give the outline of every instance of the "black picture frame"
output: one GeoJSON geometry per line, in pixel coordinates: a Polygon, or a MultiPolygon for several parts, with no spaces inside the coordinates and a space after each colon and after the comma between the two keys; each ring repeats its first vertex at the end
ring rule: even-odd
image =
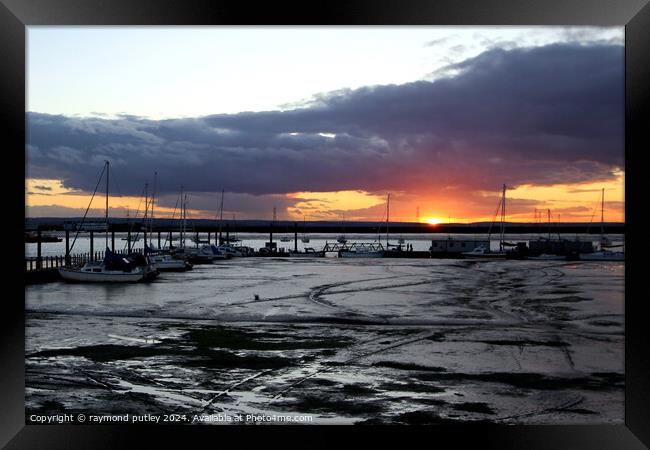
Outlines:
{"type": "MultiPolygon", "coordinates": [[[[650,102],[650,7],[647,0],[549,0],[542,2],[523,0],[482,0],[477,2],[405,0],[399,2],[362,0],[331,2],[265,2],[188,0],[181,2],[166,0],[113,1],[91,0],[2,0],[0,7],[0,115],[3,130],[3,163],[2,190],[7,211],[3,220],[4,251],[11,254],[1,259],[7,285],[14,288],[3,296],[0,318],[1,385],[0,402],[0,444],[9,448],[105,448],[128,447],[134,437],[163,439],[169,443],[187,438],[186,434],[213,438],[215,431],[221,437],[234,434],[241,439],[253,436],[274,440],[295,433],[295,427],[182,427],[139,427],[59,425],[24,425],[24,280],[19,261],[25,256],[21,239],[11,239],[24,227],[25,113],[25,32],[28,25],[253,25],[261,24],[308,25],[582,25],[625,26],[626,83],[625,204],[626,227],[625,304],[625,426],[473,426],[469,425],[422,427],[378,427],[361,430],[375,439],[403,445],[416,434],[431,445],[452,441],[454,447],[471,443],[490,448],[603,448],[622,449],[650,447],[650,354],[646,346],[650,341],[642,308],[647,296],[641,286],[643,271],[642,253],[647,247],[643,234],[641,157],[650,147],[647,113],[650,102]]],[[[312,442],[338,441],[339,437],[330,427],[308,426],[306,431],[312,442]]]]}

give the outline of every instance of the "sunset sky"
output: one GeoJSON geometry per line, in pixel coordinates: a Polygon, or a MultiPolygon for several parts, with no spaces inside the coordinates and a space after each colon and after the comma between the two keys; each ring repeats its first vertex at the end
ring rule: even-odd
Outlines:
{"type": "MultiPolygon", "coordinates": [[[[106,159],[111,161],[111,216],[132,217],[141,209],[144,186],[148,181],[150,193],[157,172],[157,217],[171,217],[182,184],[187,195],[191,218],[215,218],[225,189],[224,218],[270,219],[276,207],[280,219],[385,221],[386,195],[391,193],[391,221],[416,221],[435,223],[492,220],[504,183],[508,186],[507,221],[535,221],[535,210],[551,211],[555,222],[600,220],[600,190],[605,187],[605,221],[624,221],[624,28],[576,27],[29,27],[28,34],[26,215],[30,217],[83,216],[106,159]]],[[[103,215],[103,186],[91,207],[91,215],[103,215]]]]}

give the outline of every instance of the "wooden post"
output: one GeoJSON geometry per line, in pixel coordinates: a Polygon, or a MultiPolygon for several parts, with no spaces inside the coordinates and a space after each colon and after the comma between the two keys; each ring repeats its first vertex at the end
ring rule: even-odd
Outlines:
{"type": "Polygon", "coordinates": [[[145,223],[143,234],[143,241],[144,239],[143,250],[143,251],[146,256],[147,238],[147,230],[146,225],[145,223]]]}
{"type": "Polygon", "coordinates": [[[131,253],[131,231],[129,230],[127,234],[127,243],[128,253],[131,253]]]}
{"type": "Polygon", "coordinates": [[[196,245],[198,249],[199,246],[199,233],[197,230],[196,235],[196,245]]]}
{"type": "Polygon", "coordinates": [[[66,250],[65,255],[65,264],[68,265],[70,264],[70,258],[69,251],[70,253],[69,244],[69,230],[66,230],[65,235],[66,250]]]}
{"type": "Polygon", "coordinates": [[[161,247],[161,233],[159,230],[157,233],[157,244],[159,250],[161,247]]]}
{"type": "Polygon", "coordinates": [[[271,223],[269,227],[270,229],[270,236],[269,241],[272,245],[273,241],[273,229],[272,231],[273,224],[271,223]]]}
{"type": "Polygon", "coordinates": [[[209,245],[211,242],[210,243],[211,239],[211,232],[209,231],[208,230],[207,239],[209,245]]]}
{"type": "Polygon", "coordinates": [[[90,260],[92,261],[93,256],[94,252],[94,232],[92,231],[90,231],[90,260]]]}
{"type": "Polygon", "coordinates": [[[115,230],[111,231],[111,249],[114,253],[115,250],[115,230]]]}
{"type": "Polygon", "coordinates": [[[294,252],[298,252],[297,244],[298,226],[297,222],[295,222],[294,225],[294,252]]]}
{"type": "Polygon", "coordinates": [[[42,233],[40,229],[37,232],[37,261],[36,266],[37,270],[42,268],[42,249],[41,247],[42,233]]]}
{"type": "Polygon", "coordinates": [[[169,248],[171,249],[173,246],[173,232],[171,231],[169,231],[169,239],[168,237],[169,243],[169,248]]]}

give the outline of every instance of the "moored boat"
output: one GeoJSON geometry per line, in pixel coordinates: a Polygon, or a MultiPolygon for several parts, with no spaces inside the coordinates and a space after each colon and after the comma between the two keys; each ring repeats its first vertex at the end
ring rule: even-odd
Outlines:
{"type": "Polygon", "coordinates": [[[624,252],[612,251],[604,249],[602,250],[587,254],[579,254],[579,260],[584,261],[625,261],[625,256],[624,252]]]}
{"type": "Polygon", "coordinates": [[[139,255],[142,258],[128,257],[114,253],[107,247],[103,261],[89,261],[80,267],[64,267],[58,269],[59,274],[64,281],[78,282],[107,283],[151,281],[158,276],[158,271],[146,258],[139,255]]]}

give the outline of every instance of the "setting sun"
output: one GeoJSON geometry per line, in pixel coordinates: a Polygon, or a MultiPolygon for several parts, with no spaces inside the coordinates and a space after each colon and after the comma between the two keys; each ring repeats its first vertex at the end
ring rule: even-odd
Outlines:
{"type": "Polygon", "coordinates": [[[441,223],[441,220],[437,218],[427,218],[425,222],[431,225],[436,225],[441,223]]]}

